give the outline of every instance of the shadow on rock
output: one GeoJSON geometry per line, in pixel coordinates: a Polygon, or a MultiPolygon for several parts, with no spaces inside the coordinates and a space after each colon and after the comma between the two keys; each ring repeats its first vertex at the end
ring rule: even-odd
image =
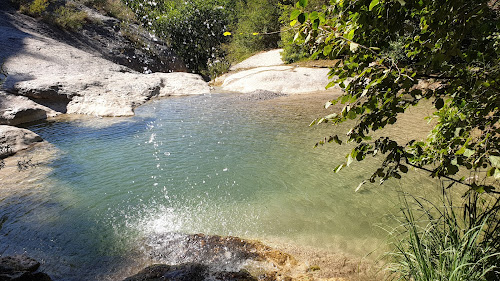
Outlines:
{"type": "Polygon", "coordinates": [[[37,271],[40,267],[40,263],[33,259],[23,255],[16,256],[9,256],[0,258],[0,280],[5,281],[53,281],[47,274],[37,271]]]}

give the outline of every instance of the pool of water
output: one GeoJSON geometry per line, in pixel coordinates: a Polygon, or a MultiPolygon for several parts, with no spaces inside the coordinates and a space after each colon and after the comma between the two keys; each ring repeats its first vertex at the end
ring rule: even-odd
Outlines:
{"type": "MultiPolygon", "coordinates": [[[[380,247],[386,234],[379,226],[391,225],[391,214],[397,201],[393,191],[402,186],[410,191],[433,189],[436,183],[413,171],[401,181],[390,181],[383,185],[366,185],[358,192],[354,192],[359,183],[373,171],[377,161],[360,163],[338,174],[332,172],[333,167],[342,161],[349,148],[330,145],[314,149],[314,143],[338,128],[323,126],[307,127],[311,120],[321,114],[318,104],[303,98],[280,98],[273,100],[249,100],[246,96],[229,94],[210,94],[153,101],[137,109],[134,118],[97,118],[63,119],[36,124],[28,127],[53,145],[57,157],[32,169],[43,174],[14,188],[0,190],[0,215],[5,221],[0,230],[0,254],[26,253],[44,262],[44,270],[58,280],[93,280],[110,278],[122,266],[148,258],[141,246],[144,237],[170,232],[227,235],[327,249],[362,255],[380,247]]],[[[399,128],[392,128],[393,135],[409,136],[399,128]]]]}

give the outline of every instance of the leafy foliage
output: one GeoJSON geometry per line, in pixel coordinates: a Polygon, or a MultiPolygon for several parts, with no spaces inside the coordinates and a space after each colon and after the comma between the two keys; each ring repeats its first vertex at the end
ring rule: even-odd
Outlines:
{"type": "Polygon", "coordinates": [[[226,0],[216,0],[204,1],[200,0],[186,1],[151,1],[129,0],[125,2],[135,13],[144,26],[157,35],[167,40],[172,46],[176,52],[193,72],[202,73],[206,71],[209,61],[224,56],[224,51],[220,48],[221,44],[228,42],[229,38],[223,35],[230,24],[234,23],[236,14],[235,13],[236,2],[226,0]]]}
{"type": "Polygon", "coordinates": [[[499,125],[500,85],[500,37],[498,16],[486,0],[424,0],[414,1],[392,0],[332,0],[330,5],[318,11],[307,12],[307,0],[300,0],[291,14],[291,24],[299,23],[294,41],[307,45],[313,56],[340,59],[330,73],[331,83],[327,86],[340,85],[345,91],[342,97],[327,103],[326,107],[338,103],[345,104],[341,112],[318,119],[318,123],[328,122],[338,124],[351,119],[357,121],[342,140],[336,135],[326,139],[331,142],[354,142],[358,144],[347,157],[347,161],[336,168],[336,172],[349,165],[354,159],[361,161],[369,155],[385,154],[385,160],[380,168],[368,179],[373,183],[379,177],[381,182],[391,178],[399,178],[412,166],[426,170],[434,177],[442,177],[464,183],[466,179],[460,177],[465,169],[476,174],[478,179],[469,183],[470,188],[479,192],[494,192],[500,178],[500,129],[499,125]],[[425,99],[431,99],[436,110],[433,116],[437,124],[425,142],[413,140],[407,143],[399,143],[388,138],[371,139],[371,133],[396,122],[399,114],[425,99]],[[435,85],[431,87],[422,86],[423,82],[435,85]]]}
{"type": "Polygon", "coordinates": [[[253,1],[239,1],[237,7],[238,17],[235,30],[229,48],[232,60],[236,61],[240,61],[259,51],[277,48],[280,40],[280,17],[282,14],[281,6],[283,1],[279,0],[255,0],[253,1]]]}

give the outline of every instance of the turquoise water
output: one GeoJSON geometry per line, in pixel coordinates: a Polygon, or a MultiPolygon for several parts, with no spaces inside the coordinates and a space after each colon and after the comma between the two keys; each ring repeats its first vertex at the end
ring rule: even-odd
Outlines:
{"type": "Polygon", "coordinates": [[[0,231],[0,254],[26,253],[44,261],[44,270],[58,280],[105,280],[133,261],[147,260],[147,252],[142,245],[145,237],[167,233],[198,233],[228,235],[334,250],[363,255],[380,246],[386,234],[378,226],[389,224],[395,201],[392,190],[401,186],[411,189],[432,188],[434,183],[414,172],[402,181],[391,181],[382,186],[368,185],[355,193],[356,187],[373,169],[376,162],[361,163],[339,174],[332,173],[333,167],[343,160],[349,148],[332,145],[313,149],[314,142],[331,133],[332,127],[307,127],[311,120],[318,115],[318,108],[307,105],[306,100],[288,101],[284,98],[267,101],[251,101],[240,95],[215,94],[154,101],[136,110],[136,116],[127,118],[93,118],[44,122],[29,127],[58,149],[58,157],[47,164],[50,170],[37,181],[37,189],[25,188],[0,196],[0,217],[7,218],[0,231]]]}

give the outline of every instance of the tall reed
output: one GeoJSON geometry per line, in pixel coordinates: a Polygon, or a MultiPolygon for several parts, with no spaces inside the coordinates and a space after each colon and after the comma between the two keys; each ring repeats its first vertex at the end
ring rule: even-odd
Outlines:
{"type": "Polygon", "coordinates": [[[499,221],[500,202],[498,197],[470,192],[460,207],[455,207],[447,191],[443,191],[443,198],[440,206],[423,198],[418,198],[404,193],[401,197],[401,218],[400,225],[392,231],[391,235],[394,240],[393,245],[394,250],[388,254],[390,262],[387,268],[391,273],[391,280],[438,281],[446,281],[500,280],[499,255],[500,244],[499,221]]]}

